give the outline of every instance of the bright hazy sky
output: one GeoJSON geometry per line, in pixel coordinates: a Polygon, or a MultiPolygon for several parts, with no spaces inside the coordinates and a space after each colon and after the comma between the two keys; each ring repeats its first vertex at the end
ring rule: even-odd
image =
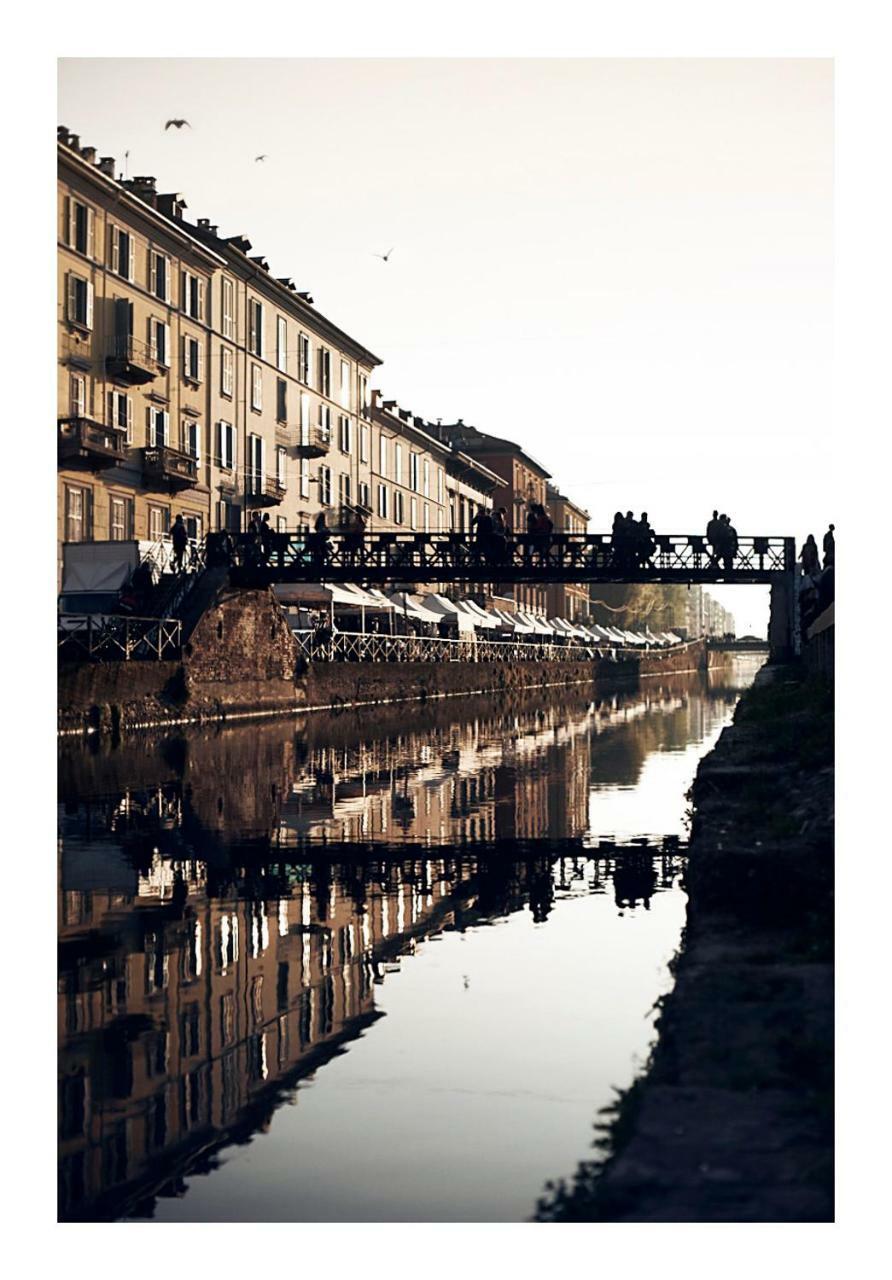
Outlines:
{"type": "MultiPolygon", "coordinates": [[[[129,175],[154,174],[161,189],[183,192],[191,219],[207,215],[226,234],[245,233],[277,274],[312,292],[318,308],[384,360],[372,384],[425,418],[466,421],[516,440],[549,468],[559,486],[592,513],[592,530],[608,530],[615,508],[646,510],[658,532],[700,532],[714,505],[730,513],[739,533],[823,534],[831,508],[829,453],[832,326],[833,72],[830,60],[435,60],[66,59],[61,61],[59,119],[102,155],[129,156],[129,175]],[[193,128],[163,132],[169,116],[185,116],[193,128]],[[388,264],[373,256],[394,249],[388,264]]],[[[712,592],[737,614],[739,632],[765,627],[764,591],[720,587],[712,592]]]]}

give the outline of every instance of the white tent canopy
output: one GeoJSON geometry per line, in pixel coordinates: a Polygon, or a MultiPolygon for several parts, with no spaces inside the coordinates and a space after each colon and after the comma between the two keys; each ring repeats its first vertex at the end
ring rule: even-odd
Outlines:
{"type": "Polygon", "coordinates": [[[454,619],[459,631],[473,634],[475,622],[468,612],[453,601],[436,593],[430,593],[420,600],[423,607],[438,615],[439,619],[447,618],[454,619]]]}
{"type": "Polygon", "coordinates": [[[466,599],[461,602],[462,607],[469,611],[474,617],[475,625],[489,629],[494,629],[503,625],[501,622],[487,612],[472,599],[466,599]]]}
{"type": "Polygon", "coordinates": [[[421,621],[430,624],[439,624],[443,615],[432,611],[411,595],[404,591],[392,593],[390,599],[396,610],[417,621],[421,621]]]}

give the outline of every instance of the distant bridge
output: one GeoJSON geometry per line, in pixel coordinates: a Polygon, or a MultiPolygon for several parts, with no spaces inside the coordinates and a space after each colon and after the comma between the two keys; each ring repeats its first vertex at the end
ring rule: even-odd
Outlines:
{"type": "Polygon", "coordinates": [[[754,637],[735,638],[707,637],[707,647],[715,651],[734,653],[769,653],[769,644],[767,640],[754,637]]]}
{"type": "Polygon", "coordinates": [[[645,558],[618,554],[608,534],[511,535],[497,544],[462,533],[416,533],[378,532],[361,535],[285,532],[271,534],[268,556],[264,557],[253,534],[239,535],[208,535],[208,563],[230,563],[232,585],[252,586],[275,583],[317,582],[380,585],[399,583],[640,583],[729,583],[770,585],[796,569],[794,539],[780,536],[741,537],[735,555],[720,558],[713,554],[702,535],[656,535],[654,552],[645,558]]]}
{"type": "Polygon", "coordinates": [[[453,840],[440,843],[429,843],[417,840],[359,841],[322,840],[318,839],[276,840],[270,844],[270,857],[281,856],[287,863],[304,858],[308,861],[323,858],[346,862],[385,861],[421,861],[436,858],[470,857],[475,859],[497,857],[512,861],[563,858],[567,857],[591,860],[637,857],[674,857],[687,855],[688,843],[676,835],[635,837],[619,840],[612,836],[583,836],[559,838],[518,836],[466,842],[453,840]]]}

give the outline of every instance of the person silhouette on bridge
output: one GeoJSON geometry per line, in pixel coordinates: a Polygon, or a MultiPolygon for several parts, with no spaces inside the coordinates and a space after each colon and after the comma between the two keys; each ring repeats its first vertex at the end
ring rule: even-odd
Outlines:
{"type": "Polygon", "coordinates": [[[823,539],[823,546],[824,564],[825,570],[834,565],[835,559],[835,541],[834,534],[835,526],[831,523],[823,539]]]}
{"type": "Polygon", "coordinates": [[[814,536],[809,534],[801,550],[800,559],[802,571],[805,576],[811,577],[820,572],[820,560],[814,536]]]}
{"type": "Polygon", "coordinates": [[[504,506],[499,508],[494,512],[492,520],[493,527],[492,532],[492,539],[493,557],[497,563],[504,563],[507,557],[507,540],[509,532],[507,522],[507,510],[504,506]]]}
{"type": "Polygon", "coordinates": [[[643,512],[639,521],[636,526],[636,539],[637,559],[640,566],[651,567],[651,562],[656,546],[655,535],[649,523],[647,512],[643,512]]]}
{"type": "Polygon", "coordinates": [[[326,557],[330,533],[326,521],[325,510],[318,512],[314,522],[314,532],[308,540],[312,553],[314,565],[321,566],[326,557]]]}
{"type": "Polygon", "coordinates": [[[185,525],[182,514],[178,514],[171,529],[171,541],[173,549],[173,566],[174,572],[182,572],[185,560],[185,555],[188,545],[188,532],[185,525]]]}
{"type": "Polygon", "coordinates": [[[712,512],[712,517],[708,522],[706,528],[706,541],[711,549],[711,557],[710,566],[717,565],[719,553],[718,549],[721,543],[722,533],[718,510],[716,509],[712,512]]]}
{"type": "Polygon", "coordinates": [[[475,536],[475,549],[478,562],[488,561],[493,549],[494,520],[491,511],[481,506],[472,519],[471,523],[475,536]]]}
{"type": "Polygon", "coordinates": [[[738,550],[739,542],[737,532],[727,514],[723,513],[720,518],[718,549],[719,558],[723,569],[727,574],[733,570],[733,562],[738,550]]]}
{"type": "Polygon", "coordinates": [[[614,516],[611,535],[612,561],[614,567],[624,569],[629,566],[630,558],[630,531],[627,518],[623,516],[622,511],[617,511],[614,516]]]}
{"type": "Polygon", "coordinates": [[[264,563],[268,563],[269,558],[272,546],[273,532],[270,520],[269,514],[265,513],[262,518],[259,530],[259,535],[262,559],[264,563]]]}

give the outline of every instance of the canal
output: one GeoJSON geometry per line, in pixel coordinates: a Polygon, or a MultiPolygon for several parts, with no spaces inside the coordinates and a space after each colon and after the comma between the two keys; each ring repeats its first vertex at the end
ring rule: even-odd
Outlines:
{"type": "Polygon", "coordinates": [[[59,1215],[62,1220],[255,1221],[515,1221],[530,1218],[548,1179],[571,1176],[580,1160],[590,1159],[595,1116],[640,1072],[654,1035],[654,1005],[672,984],[668,964],[679,945],[686,911],[682,877],[687,790],[700,758],[712,746],[757,666],[740,659],[723,672],[648,680],[628,690],[553,690],[344,711],[235,727],[135,736],[120,743],[62,741],[59,766],[59,1215]]]}

